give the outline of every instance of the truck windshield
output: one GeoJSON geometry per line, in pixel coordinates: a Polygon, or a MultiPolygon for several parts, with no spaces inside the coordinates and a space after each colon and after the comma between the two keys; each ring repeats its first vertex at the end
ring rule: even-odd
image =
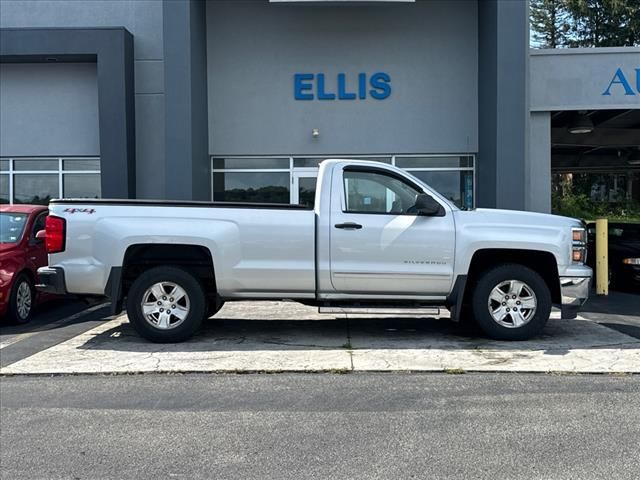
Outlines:
{"type": "Polygon", "coordinates": [[[17,243],[21,238],[27,222],[27,215],[25,214],[4,212],[0,214],[0,243],[17,243]]]}

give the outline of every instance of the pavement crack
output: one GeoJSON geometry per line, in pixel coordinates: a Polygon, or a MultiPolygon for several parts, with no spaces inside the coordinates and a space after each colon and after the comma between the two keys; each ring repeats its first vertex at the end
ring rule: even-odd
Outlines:
{"type": "Polygon", "coordinates": [[[347,340],[347,344],[350,348],[346,349],[349,355],[350,365],[351,371],[355,370],[354,366],[353,357],[353,350],[351,332],[349,315],[345,313],[346,326],[347,340]]]}

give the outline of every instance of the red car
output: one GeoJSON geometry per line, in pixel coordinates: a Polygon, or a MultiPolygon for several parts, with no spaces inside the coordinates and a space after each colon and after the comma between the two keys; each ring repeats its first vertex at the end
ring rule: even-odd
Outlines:
{"type": "Polygon", "coordinates": [[[34,307],[37,301],[44,299],[37,296],[35,286],[38,268],[48,264],[44,241],[36,238],[36,233],[45,228],[45,221],[48,211],[46,206],[36,205],[1,205],[0,210],[0,316],[7,316],[13,323],[25,323],[29,321],[34,307]]]}

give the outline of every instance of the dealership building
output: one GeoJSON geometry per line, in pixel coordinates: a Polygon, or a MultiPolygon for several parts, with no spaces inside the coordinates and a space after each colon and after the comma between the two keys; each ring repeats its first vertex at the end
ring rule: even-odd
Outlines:
{"type": "Polygon", "coordinates": [[[569,175],[593,199],[605,202],[640,201],[640,48],[533,50],[529,48],[528,1],[453,0],[0,0],[0,198],[3,203],[44,203],[54,197],[87,197],[312,203],[319,162],[326,158],[359,158],[391,163],[412,173],[460,205],[550,211],[552,191],[569,175]]]}

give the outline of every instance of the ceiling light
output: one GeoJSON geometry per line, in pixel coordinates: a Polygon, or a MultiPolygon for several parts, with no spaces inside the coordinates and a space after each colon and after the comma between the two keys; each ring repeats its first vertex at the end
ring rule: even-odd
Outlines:
{"type": "Polygon", "coordinates": [[[594,128],[593,122],[589,116],[585,114],[578,114],[573,121],[569,124],[568,129],[569,133],[574,134],[588,134],[593,132],[594,128]]]}
{"type": "Polygon", "coordinates": [[[637,147],[631,151],[627,160],[627,163],[631,165],[640,165],[640,147],[637,147]]]}

